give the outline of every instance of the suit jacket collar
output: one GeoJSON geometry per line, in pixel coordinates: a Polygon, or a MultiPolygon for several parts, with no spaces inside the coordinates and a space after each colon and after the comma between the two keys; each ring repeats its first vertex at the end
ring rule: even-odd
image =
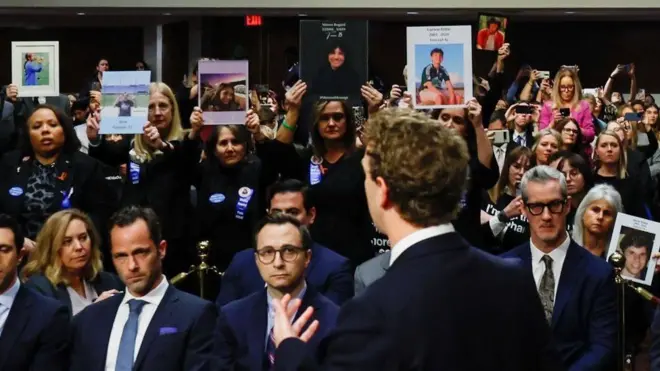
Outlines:
{"type": "Polygon", "coordinates": [[[4,350],[0,354],[0,369],[3,369],[3,366],[7,359],[12,353],[12,348],[20,343],[19,340],[24,328],[30,319],[30,308],[33,304],[30,291],[22,285],[20,285],[6,321],[0,340],[0,350],[4,350]]]}
{"type": "MultiPolygon", "coordinates": [[[[552,327],[556,326],[567,304],[571,297],[573,290],[579,283],[583,276],[584,270],[582,266],[584,262],[583,248],[571,240],[561,271],[553,310],[552,327]]],[[[531,271],[532,267],[531,260],[531,247],[529,242],[512,251],[512,254],[521,259],[525,263],[525,268],[531,271]]]]}
{"type": "MultiPolygon", "coordinates": [[[[448,233],[432,237],[418,242],[406,249],[394,262],[389,268],[389,271],[404,264],[411,260],[417,259],[429,255],[438,254],[460,249],[467,249],[469,246],[467,242],[456,232],[448,233]]],[[[389,258],[387,262],[389,265],[389,258]]]]}
{"type": "MultiPolygon", "coordinates": [[[[319,243],[313,242],[311,247],[312,255],[310,263],[306,269],[305,272],[305,277],[308,277],[313,270],[319,260],[320,260],[317,251],[322,247],[319,243]]],[[[256,267],[256,262],[255,265],[256,267]]]]}
{"type": "Polygon", "coordinates": [[[171,319],[179,301],[179,292],[170,284],[167,289],[164,296],[147,328],[139,351],[134,364],[134,368],[138,369],[151,348],[151,344],[160,334],[160,328],[171,319]]]}
{"type": "MultiPolygon", "coordinates": [[[[249,358],[251,364],[249,369],[254,370],[261,370],[263,367],[263,363],[265,355],[265,340],[267,335],[268,315],[268,306],[266,289],[263,289],[257,296],[250,311],[247,335],[247,342],[249,358]]],[[[311,305],[314,309],[313,319],[308,322],[311,323],[320,315],[320,309],[317,303],[318,292],[308,284],[299,309],[294,318],[296,319],[311,305]]]]}

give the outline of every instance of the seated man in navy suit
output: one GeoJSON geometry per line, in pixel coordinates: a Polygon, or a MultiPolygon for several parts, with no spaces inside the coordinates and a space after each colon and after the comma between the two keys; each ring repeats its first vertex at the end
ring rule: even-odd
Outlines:
{"type": "Polygon", "coordinates": [[[0,370],[6,371],[45,370],[68,371],[68,347],[70,319],[67,308],[54,299],[45,297],[23,286],[17,276],[17,268],[23,253],[18,251],[23,245],[23,235],[17,222],[8,215],[0,214],[0,370]]]}
{"type": "Polygon", "coordinates": [[[215,352],[220,362],[220,370],[227,369],[253,371],[271,370],[273,365],[275,348],[271,338],[273,325],[273,309],[271,304],[273,300],[279,300],[286,294],[299,298],[305,307],[314,307],[315,317],[322,324],[310,342],[314,349],[334,326],[339,310],[338,306],[316,291],[314,287],[306,284],[304,273],[311,260],[311,239],[307,230],[297,219],[287,215],[276,214],[272,216],[268,216],[257,226],[253,253],[260,275],[266,283],[266,288],[229,304],[223,307],[217,324],[215,352]]]}
{"type": "MultiPolygon", "coordinates": [[[[325,247],[316,243],[312,243],[311,250],[311,261],[305,272],[307,284],[326,297],[339,305],[353,296],[353,278],[351,265],[348,259],[325,247]]],[[[238,253],[233,258],[222,279],[221,290],[215,302],[219,307],[263,289],[265,283],[258,271],[253,249],[249,248],[238,253]]],[[[290,215],[297,219],[304,225],[311,225],[314,221],[316,213],[315,209],[308,194],[307,188],[301,181],[292,179],[278,182],[271,186],[269,192],[270,214],[281,213],[290,215]]]]}
{"type": "Polygon", "coordinates": [[[160,371],[205,370],[210,367],[210,358],[213,347],[213,329],[217,315],[216,307],[211,303],[178,290],[169,284],[162,272],[162,260],[166,255],[167,243],[162,238],[160,226],[156,214],[150,209],[131,206],[117,212],[111,219],[110,241],[112,259],[119,277],[126,285],[126,292],[111,297],[87,307],[74,318],[74,331],[70,371],[95,371],[110,370],[123,371],[156,370],[160,371]]]}
{"type": "Polygon", "coordinates": [[[592,254],[571,240],[566,231],[566,217],[570,210],[570,200],[564,175],[556,169],[546,166],[537,166],[526,173],[521,182],[523,213],[529,220],[531,241],[508,252],[502,256],[520,258],[525,266],[533,275],[545,313],[553,334],[553,339],[565,367],[570,371],[591,370],[610,370],[615,362],[617,326],[616,292],[613,270],[608,263],[592,254]]]}

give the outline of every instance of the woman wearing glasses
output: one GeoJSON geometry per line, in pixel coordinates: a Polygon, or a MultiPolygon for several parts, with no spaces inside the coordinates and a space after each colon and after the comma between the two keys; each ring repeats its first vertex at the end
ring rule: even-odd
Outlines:
{"type": "Polygon", "coordinates": [[[455,131],[463,137],[467,144],[470,157],[467,188],[460,202],[458,216],[453,223],[458,233],[474,246],[486,249],[489,247],[484,243],[482,233],[475,233],[481,224],[481,208],[484,198],[484,191],[494,187],[500,177],[498,164],[493,152],[493,148],[487,136],[483,126],[481,114],[481,107],[475,98],[468,102],[467,108],[446,108],[433,111],[431,116],[445,126],[455,131]]]}
{"type": "MultiPolygon", "coordinates": [[[[286,94],[288,110],[286,118],[279,127],[275,141],[257,137],[256,149],[260,158],[270,158],[283,178],[290,178],[302,180],[310,186],[310,196],[316,205],[317,215],[315,223],[309,229],[315,241],[350,259],[355,266],[373,257],[377,250],[371,240],[375,233],[368,210],[364,188],[364,174],[361,163],[365,151],[356,147],[358,128],[351,109],[345,101],[337,100],[318,101],[314,106],[310,136],[312,145],[298,152],[293,143],[299,117],[302,98],[307,91],[307,85],[300,80],[286,94]]],[[[362,95],[369,104],[369,113],[376,113],[382,101],[382,94],[370,87],[363,86],[362,95]]]]}
{"type": "Polygon", "coordinates": [[[483,229],[487,244],[493,247],[493,252],[498,254],[503,253],[529,240],[529,233],[527,219],[522,215],[522,203],[519,186],[524,173],[530,169],[532,153],[527,147],[515,147],[505,159],[501,175],[496,185],[486,193],[484,199],[483,212],[488,215],[488,221],[483,229]]]}
{"type": "Polygon", "coordinates": [[[645,207],[645,197],[643,197],[645,191],[640,185],[639,179],[632,177],[627,170],[627,157],[619,136],[614,132],[608,130],[600,134],[596,141],[594,156],[595,174],[595,184],[609,184],[617,190],[621,196],[625,211],[628,214],[644,218],[648,217],[645,207]]]}
{"type": "Polygon", "coordinates": [[[582,136],[582,142],[586,145],[585,152],[587,156],[591,156],[592,150],[589,144],[593,141],[595,134],[594,125],[589,103],[582,99],[582,86],[575,69],[565,68],[557,72],[554,82],[551,102],[544,104],[540,115],[539,124],[539,129],[550,128],[556,128],[557,124],[563,119],[567,117],[571,117],[575,119],[580,128],[582,136]]]}
{"type": "Polygon", "coordinates": [[[582,132],[577,122],[574,118],[563,118],[556,125],[555,130],[561,134],[562,142],[561,150],[575,153],[584,156],[585,158],[589,158],[586,153],[584,141],[582,139],[582,132]]]}

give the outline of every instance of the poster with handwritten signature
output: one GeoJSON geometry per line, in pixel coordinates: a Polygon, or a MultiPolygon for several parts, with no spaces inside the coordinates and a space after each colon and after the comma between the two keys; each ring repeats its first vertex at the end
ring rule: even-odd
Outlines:
{"type": "Polygon", "coordinates": [[[300,24],[300,78],[308,84],[308,94],[312,100],[348,100],[356,103],[360,101],[360,87],[368,81],[368,22],[355,20],[345,21],[317,20],[302,20],[300,24]]]}
{"type": "Polygon", "coordinates": [[[413,103],[416,108],[433,108],[462,107],[473,96],[472,65],[472,45],[471,26],[429,26],[427,27],[407,27],[407,53],[408,91],[413,93],[413,103]]]}

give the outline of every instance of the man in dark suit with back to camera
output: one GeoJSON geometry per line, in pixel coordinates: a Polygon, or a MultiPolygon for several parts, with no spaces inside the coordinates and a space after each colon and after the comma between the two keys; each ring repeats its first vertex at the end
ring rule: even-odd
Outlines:
{"type": "Polygon", "coordinates": [[[378,229],[384,232],[391,242],[390,266],[385,275],[341,308],[336,329],[323,342],[315,360],[305,354],[306,343],[320,324],[316,321],[305,327],[314,309],[300,307],[300,302],[288,296],[275,303],[276,370],[320,369],[325,370],[388,370],[535,371],[556,369],[549,331],[538,296],[528,273],[519,264],[490,255],[468,245],[454,230],[451,223],[465,189],[469,157],[466,143],[459,135],[423,114],[411,110],[387,109],[370,118],[365,135],[366,152],[362,163],[366,174],[365,187],[371,217],[378,229]],[[297,320],[291,321],[293,310],[305,311],[297,320]]]}
{"type": "MultiPolygon", "coordinates": [[[[252,259],[256,260],[260,275],[266,283],[259,291],[222,307],[216,330],[216,345],[214,353],[220,360],[220,369],[259,371],[271,370],[274,361],[275,347],[271,336],[274,322],[274,310],[272,302],[279,300],[286,294],[300,298],[304,307],[310,306],[314,308],[314,317],[319,320],[320,327],[308,344],[307,351],[313,352],[334,326],[339,312],[339,307],[306,282],[305,272],[313,256],[309,231],[296,219],[288,215],[277,214],[267,217],[257,225],[252,259]]],[[[303,314],[300,310],[297,315],[303,314]]]]}
{"type": "Polygon", "coordinates": [[[573,242],[566,231],[566,217],[570,210],[570,200],[564,175],[556,169],[546,166],[538,166],[529,170],[522,178],[521,187],[524,206],[522,211],[529,221],[531,240],[503,255],[505,257],[516,257],[522,261],[527,270],[531,272],[545,311],[546,318],[551,327],[554,342],[564,365],[570,371],[595,370],[615,370],[617,325],[616,292],[613,269],[606,261],[593,255],[589,251],[573,242]]]}
{"type": "Polygon", "coordinates": [[[7,371],[45,370],[60,371],[68,370],[68,347],[70,320],[67,309],[57,301],[43,296],[23,286],[18,278],[17,269],[23,254],[19,249],[23,246],[23,235],[17,222],[8,215],[0,214],[0,370],[7,371]]]}
{"type": "Polygon", "coordinates": [[[213,330],[218,312],[213,304],[179,290],[170,285],[162,272],[162,260],[166,255],[167,242],[161,238],[161,231],[156,214],[150,209],[131,206],[118,211],[111,219],[110,239],[112,259],[119,276],[126,285],[126,291],[89,306],[75,317],[70,371],[101,371],[105,370],[126,371],[196,371],[210,369],[213,344],[213,330]]]}

